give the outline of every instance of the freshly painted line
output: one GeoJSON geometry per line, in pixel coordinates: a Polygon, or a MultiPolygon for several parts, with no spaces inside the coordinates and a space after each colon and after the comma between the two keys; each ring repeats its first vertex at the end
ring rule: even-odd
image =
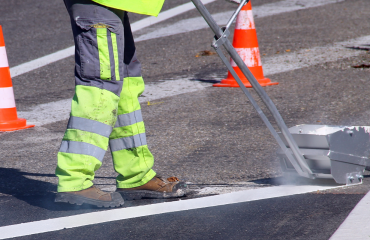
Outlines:
{"type": "Polygon", "coordinates": [[[368,193],[356,206],[349,215],[332,236],[329,240],[337,240],[360,239],[370,239],[370,193],[368,193]]]}
{"type": "Polygon", "coordinates": [[[8,62],[6,51],[6,50],[5,46],[1,47],[0,48],[0,66],[1,68],[5,67],[9,67],[8,62]]]}
{"type": "MultiPolygon", "coordinates": [[[[27,119],[27,123],[34,124],[40,126],[63,120],[68,119],[70,114],[71,106],[71,100],[69,99],[43,104],[38,105],[30,111],[19,111],[18,114],[19,117],[27,119]]],[[[185,93],[197,91],[205,88],[207,85],[201,83],[196,81],[192,81],[187,79],[178,79],[180,80],[166,81],[161,83],[150,85],[151,84],[146,85],[145,90],[141,97],[138,98],[141,103],[185,93]]]]}
{"type": "MultiPolygon", "coordinates": [[[[357,56],[363,53],[362,51],[353,50],[344,48],[344,46],[349,46],[367,44],[370,40],[370,35],[348,41],[336,43],[334,45],[323,47],[318,47],[284,54],[264,59],[263,59],[262,63],[265,75],[270,75],[289,71],[311,66],[322,63],[330,62],[339,60],[339,59],[357,56]]],[[[147,85],[143,95],[144,96],[139,98],[141,103],[185,93],[197,91],[203,89],[212,84],[203,84],[196,81],[192,81],[185,79],[167,81],[157,84],[147,85]]],[[[71,100],[62,100],[60,101],[39,105],[29,111],[18,112],[19,117],[27,119],[31,123],[39,126],[67,119],[69,116],[71,100]]]]}
{"type": "MultiPolygon", "coordinates": [[[[255,18],[260,18],[305,9],[322,6],[329,4],[340,2],[342,2],[345,0],[320,0],[314,1],[292,0],[285,0],[278,2],[274,3],[266,4],[259,6],[253,7],[253,14],[255,18]]],[[[159,28],[149,33],[142,35],[135,39],[136,42],[141,41],[173,35],[208,28],[207,24],[201,16],[193,18],[182,20],[174,24],[164,27],[159,28]]],[[[226,11],[228,12],[217,13],[212,15],[213,17],[219,25],[225,25],[228,21],[232,15],[233,11],[226,11]]]]}
{"type": "MultiPolygon", "coordinates": [[[[15,77],[20,75],[34,70],[52,63],[74,55],[74,46],[73,46],[45,56],[22,64],[15,67],[10,68],[11,77],[15,77]]],[[[187,3],[182,5],[181,5],[163,12],[158,15],[158,17],[148,17],[132,24],[131,27],[133,32],[140,30],[144,28],[160,22],[168,19],[188,11],[193,9],[196,7],[191,3],[187,3]]],[[[216,1],[214,0],[203,0],[202,2],[206,4],[216,1]]],[[[0,47],[0,68],[1,66],[1,49],[0,47]]]]}
{"type": "Polygon", "coordinates": [[[7,87],[5,88],[0,88],[0,109],[5,108],[12,108],[16,107],[15,102],[13,90],[13,87],[7,87]]]}
{"type": "Polygon", "coordinates": [[[231,193],[208,197],[155,204],[128,208],[124,208],[105,211],[96,212],[65,217],[45,220],[0,227],[0,239],[10,238],[55,231],[59,230],[115,221],[167,213],[204,208],[254,201],[265,199],[288,196],[335,188],[336,186],[320,186],[305,185],[301,186],[287,186],[269,187],[231,193]]]}

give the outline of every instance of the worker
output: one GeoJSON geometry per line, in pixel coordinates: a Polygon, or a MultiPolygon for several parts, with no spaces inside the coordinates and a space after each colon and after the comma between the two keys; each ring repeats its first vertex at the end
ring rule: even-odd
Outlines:
{"type": "Polygon", "coordinates": [[[143,120],[138,98],[144,90],[144,83],[141,73],[141,65],[137,58],[134,41],[127,12],[157,16],[162,7],[164,0],[64,0],[67,9],[70,16],[75,45],[75,94],[72,100],[72,105],[70,117],[58,154],[58,163],[56,169],[56,174],[59,179],[55,201],[76,204],[86,203],[102,207],[118,207],[124,203],[124,199],[128,200],[146,198],[161,198],[180,197],[185,195],[187,186],[175,177],[165,179],[156,175],[152,168],[154,163],[154,159],[147,145],[143,120]],[[105,192],[94,186],[92,181],[96,170],[100,169],[108,144],[111,151],[115,170],[118,174],[116,180],[117,192],[105,192]]]}

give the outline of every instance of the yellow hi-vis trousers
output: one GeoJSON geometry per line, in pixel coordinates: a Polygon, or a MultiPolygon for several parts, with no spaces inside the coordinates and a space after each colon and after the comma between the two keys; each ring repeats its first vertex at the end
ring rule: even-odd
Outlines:
{"type": "Polygon", "coordinates": [[[116,181],[118,188],[130,188],[140,186],[146,183],[154,177],[156,173],[152,169],[154,159],[146,144],[145,129],[138,99],[144,90],[144,84],[141,74],[141,65],[136,56],[134,42],[126,12],[102,6],[89,0],[64,0],[70,15],[76,48],[75,79],[76,83],[75,94],[73,98],[70,118],[58,155],[58,164],[55,172],[59,179],[58,192],[78,191],[91,187],[95,172],[101,165],[106,151],[109,145],[112,155],[115,169],[118,174],[116,181]]]}

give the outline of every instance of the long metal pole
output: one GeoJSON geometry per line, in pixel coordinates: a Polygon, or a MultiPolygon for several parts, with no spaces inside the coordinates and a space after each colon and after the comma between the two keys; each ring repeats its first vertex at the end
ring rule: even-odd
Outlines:
{"type": "MultiPolygon", "coordinates": [[[[225,39],[224,47],[236,64],[241,70],[269,110],[274,118],[279,128],[284,136],[296,159],[304,172],[308,174],[309,177],[314,178],[313,174],[311,170],[304,159],[304,158],[292,136],[289,131],[276,107],[265,91],[263,89],[250,71],[232,45],[228,39],[225,39]]],[[[222,36],[223,32],[211,15],[205,7],[200,0],[191,0],[215,34],[217,39],[222,36]]]]}
{"type": "Polygon", "coordinates": [[[294,157],[285,145],[285,144],[282,140],[261,109],[248,90],[244,85],[235,71],[232,67],[230,63],[226,58],[221,49],[214,45],[213,43],[212,47],[213,46],[220,57],[234,78],[238,83],[239,84],[241,89],[247,97],[261,118],[262,120],[270,131],[273,136],[278,143],[280,147],[299,175],[306,177],[311,177],[307,174],[309,173],[304,172],[299,164],[295,159],[294,157]]]}
{"type": "Polygon", "coordinates": [[[248,0],[242,0],[237,9],[233,14],[232,16],[226,25],[225,30],[226,28],[226,30],[230,28],[231,25],[235,19],[238,15],[238,14],[244,5],[250,1],[248,0]]]}

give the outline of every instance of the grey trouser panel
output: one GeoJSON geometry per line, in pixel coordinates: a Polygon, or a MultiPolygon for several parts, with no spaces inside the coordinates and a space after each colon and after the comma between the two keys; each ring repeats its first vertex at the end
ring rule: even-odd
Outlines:
{"type": "Polygon", "coordinates": [[[119,96],[121,91],[123,78],[128,77],[141,77],[141,63],[137,60],[135,52],[136,50],[127,13],[123,11],[102,6],[90,0],[64,0],[67,8],[70,14],[72,27],[76,49],[75,52],[75,58],[76,64],[75,69],[76,85],[94,86],[99,88],[108,90],[119,96]],[[110,74],[111,78],[102,80],[101,75],[101,66],[99,59],[98,44],[96,39],[97,29],[106,27],[108,29],[107,34],[110,62],[110,74]],[[117,67],[120,78],[118,80],[115,67],[115,55],[112,42],[112,33],[117,35],[116,40],[118,58],[124,62],[119,62],[117,67]],[[114,81],[103,81],[105,80],[116,80],[114,81]]]}
{"type": "Polygon", "coordinates": [[[89,0],[63,0],[70,15],[75,44],[75,75],[76,91],[72,103],[71,116],[58,155],[58,165],[55,173],[59,177],[58,192],[78,191],[90,187],[96,170],[100,168],[106,149],[110,146],[113,158],[115,169],[119,174],[117,178],[117,186],[121,188],[128,188],[143,185],[156,175],[152,168],[154,160],[146,144],[145,130],[138,97],[144,91],[144,84],[141,74],[141,64],[136,58],[134,42],[127,13],[123,11],[106,7],[89,0]]]}

